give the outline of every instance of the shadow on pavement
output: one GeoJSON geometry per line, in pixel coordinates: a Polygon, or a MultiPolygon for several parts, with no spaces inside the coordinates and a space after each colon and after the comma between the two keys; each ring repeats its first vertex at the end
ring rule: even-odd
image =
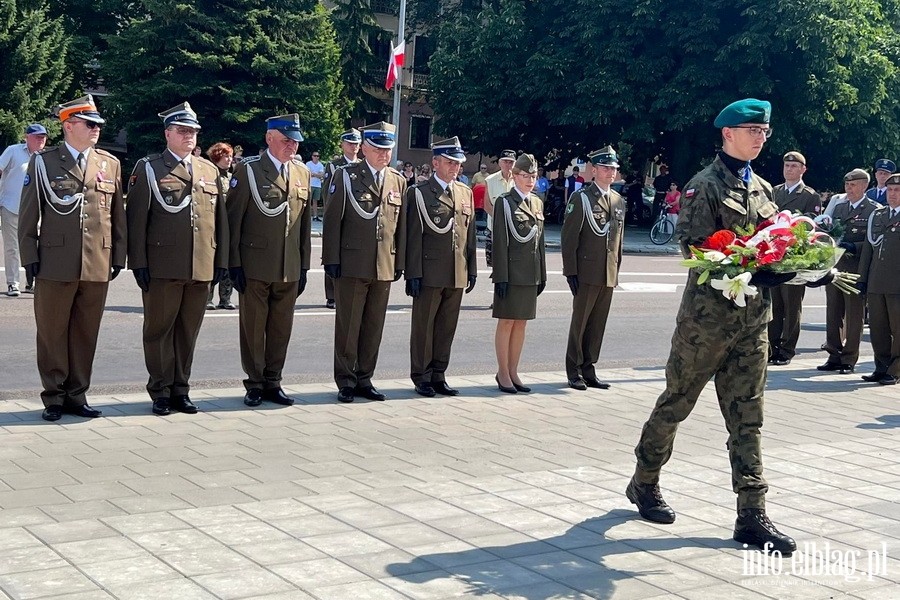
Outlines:
{"type": "Polygon", "coordinates": [[[646,575],[664,574],[657,570],[627,570],[604,565],[606,558],[632,553],[659,552],[689,547],[704,547],[712,549],[739,548],[735,541],[708,537],[688,537],[621,539],[607,538],[606,533],[614,527],[637,518],[636,512],[617,508],[602,516],[589,519],[574,526],[559,536],[502,546],[491,546],[464,551],[423,555],[406,562],[387,565],[386,571],[396,577],[415,584],[422,584],[438,579],[453,578],[466,584],[465,598],[489,595],[502,596],[505,589],[515,588],[515,597],[530,600],[560,600],[587,596],[600,600],[614,596],[617,583],[646,575]],[[522,581],[530,575],[526,569],[571,588],[571,594],[561,595],[558,586],[549,592],[532,576],[531,584],[522,581]]]}
{"type": "Polygon", "coordinates": [[[862,423],[856,426],[857,428],[864,429],[876,430],[900,428],[900,415],[885,415],[875,418],[880,422],[876,423],[862,423]]]}

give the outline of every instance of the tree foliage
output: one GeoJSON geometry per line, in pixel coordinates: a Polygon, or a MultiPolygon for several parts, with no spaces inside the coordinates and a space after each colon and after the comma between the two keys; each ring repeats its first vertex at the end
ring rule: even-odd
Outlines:
{"type": "Polygon", "coordinates": [[[341,77],[347,96],[352,103],[351,116],[361,118],[372,112],[384,112],[384,102],[366,91],[372,88],[382,87],[386,70],[386,61],[373,52],[370,41],[375,40],[390,42],[391,34],[380,27],[377,22],[369,0],[335,0],[335,7],[332,11],[331,15],[341,52],[341,77]]]}
{"type": "Polygon", "coordinates": [[[440,26],[439,48],[432,60],[432,104],[441,118],[437,126],[465,137],[471,149],[493,154],[506,146],[529,150],[541,155],[578,155],[607,143],[633,145],[632,168],[659,154],[671,164],[677,180],[684,181],[716,147],[720,135],[710,124],[721,107],[740,97],[756,97],[772,101],[774,134],[758,163],[778,180],[782,153],[799,148],[810,160],[810,175],[829,186],[851,167],[868,165],[879,155],[897,156],[900,151],[897,10],[894,0],[628,0],[488,0],[480,12],[466,19],[447,20],[440,26]]]}
{"type": "Polygon", "coordinates": [[[50,18],[45,0],[0,0],[0,89],[4,90],[0,97],[0,142],[5,146],[23,139],[24,127],[31,122],[45,120],[51,125],[50,110],[71,80],[65,65],[67,42],[60,18],[50,18]]]}
{"type": "Polygon", "coordinates": [[[293,112],[299,112],[305,139],[299,151],[306,157],[312,148],[329,154],[335,149],[345,110],[339,74],[339,50],[328,14],[317,0],[196,0],[188,4],[178,0],[143,0],[143,9],[128,19],[119,35],[106,37],[110,49],[102,57],[102,72],[110,94],[106,106],[113,124],[127,129],[131,159],[159,150],[163,144],[161,121],[156,114],[186,100],[199,115],[203,127],[199,144],[205,148],[219,140],[243,145],[249,155],[263,144],[266,117],[293,112]]]}

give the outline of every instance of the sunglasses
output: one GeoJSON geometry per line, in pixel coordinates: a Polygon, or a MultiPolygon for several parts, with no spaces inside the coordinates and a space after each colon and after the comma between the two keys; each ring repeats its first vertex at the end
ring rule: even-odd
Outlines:
{"type": "Polygon", "coordinates": [[[312,157],[315,158],[319,158],[319,154],[313,154],[312,157]]]}
{"type": "Polygon", "coordinates": [[[91,130],[96,129],[101,129],[102,125],[98,123],[95,122],[82,120],[82,121],[87,129],[91,130]]]}

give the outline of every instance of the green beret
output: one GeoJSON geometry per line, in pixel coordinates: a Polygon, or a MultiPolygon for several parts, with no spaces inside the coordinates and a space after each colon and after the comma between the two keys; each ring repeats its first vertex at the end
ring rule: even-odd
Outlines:
{"type": "Polygon", "coordinates": [[[715,128],[733,127],[749,123],[758,124],[767,124],[770,122],[771,110],[771,104],[767,101],[763,101],[750,98],[734,102],[725,107],[715,119],[714,124],[715,128]]]}
{"type": "Polygon", "coordinates": [[[845,175],[843,179],[845,182],[859,180],[864,180],[868,183],[870,180],[870,176],[865,170],[858,168],[852,170],[845,175]]]}

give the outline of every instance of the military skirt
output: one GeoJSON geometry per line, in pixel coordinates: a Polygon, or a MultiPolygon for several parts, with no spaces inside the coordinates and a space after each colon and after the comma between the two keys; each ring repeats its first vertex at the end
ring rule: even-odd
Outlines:
{"type": "Polygon", "coordinates": [[[533,320],[536,316],[537,293],[538,285],[515,285],[509,284],[505,299],[500,299],[495,290],[493,298],[493,308],[492,317],[500,319],[525,320],[533,320]]]}

